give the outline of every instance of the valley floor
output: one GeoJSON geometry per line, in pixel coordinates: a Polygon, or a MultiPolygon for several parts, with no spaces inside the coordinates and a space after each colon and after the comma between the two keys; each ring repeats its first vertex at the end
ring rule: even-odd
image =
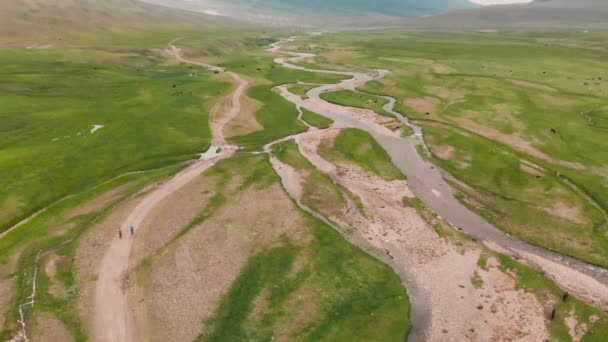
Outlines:
{"type": "MultiPolygon", "coordinates": [[[[245,55],[201,53],[196,33],[123,61],[153,53],[149,64],[99,71],[91,67],[103,52],[82,52],[87,62],[67,63],[87,77],[104,77],[104,73],[125,77],[115,88],[126,88],[135,101],[122,100],[130,119],[143,125],[122,132],[120,118],[105,122],[101,131],[61,137],[60,144],[81,154],[82,142],[69,139],[95,139],[106,130],[109,138],[126,145],[124,137],[139,134],[147,138],[121,151],[124,167],[117,175],[98,169],[100,181],[84,184],[74,175],[74,190],[60,197],[52,194],[29,209],[0,193],[14,214],[4,217],[0,248],[0,308],[0,340],[39,340],[151,341],[330,340],[431,341],[603,341],[608,334],[608,277],[606,272],[604,199],[590,188],[604,178],[600,151],[586,163],[540,143],[542,134],[530,128],[506,127],[501,118],[481,126],[482,108],[493,107],[493,116],[514,114],[478,94],[481,88],[504,80],[482,76],[479,87],[454,79],[445,90],[434,83],[456,73],[455,66],[392,51],[381,41],[354,33],[364,52],[377,44],[384,55],[343,55],[341,48],[354,44],[349,35],[279,40],[266,49],[272,39],[256,39],[245,55]],[[137,89],[148,73],[161,72],[154,89],[137,89]],[[135,111],[143,102],[159,112],[139,118],[135,111]],[[555,223],[553,237],[538,233],[555,223]],[[167,128],[156,136],[148,135],[157,125],[167,128]],[[529,219],[528,223],[511,217],[515,211],[529,219]],[[424,94],[413,84],[429,82],[424,94]],[[529,201],[513,194],[525,188],[529,201]],[[418,111],[408,119],[400,115],[412,109],[418,111]],[[171,96],[155,102],[168,87],[171,96]],[[461,109],[462,116],[450,116],[455,107],[461,109]],[[195,158],[196,148],[210,146],[195,158]],[[536,136],[535,144],[520,143],[536,136]],[[515,239],[495,226],[523,239],[515,239]]],[[[0,123],[15,134],[2,139],[14,155],[37,138],[18,126],[35,124],[0,118],[0,123]]],[[[24,105],[20,86],[44,92],[43,79],[33,81],[16,70],[7,90],[13,109],[24,105]]],[[[534,96],[548,96],[546,106],[561,95],[577,102],[582,96],[570,82],[559,92],[534,85],[534,96]]],[[[13,174],[23,189],[36,193],[39,169],[26,181],[13,174]]],[[[552,127],[567,138],[568,128],[552,122],[552,127]]],[[[231,37],[241,47],[253,37],[231,37]]],[[[602,95],[600,90],[586,100],[595,105],[602,95]]],[[[587,117],[601,117],[603,108],[586,112],[587,117]]],[[[513,78],[516,87],[530,88],[532,84],[513,78]]],[[[504,96],[532,106],[518,94],[504,96]]],[[[59,167],[74,165],[77,153],[59,167]]],[[[585,138],[572,151],[585,150],[585,138]]],[[[47,113],[60,113],[54,102],[47,113]]],[[[415,43],[431,50],[424,39],[415,43]]],[[[110,156],[114,150],[103,150],[101,156],[110,156]]],[[[50,64],[55,57],[42,53],[50,64]]],[[[431,37],[435,44],[449,41],[431,37]]]]}

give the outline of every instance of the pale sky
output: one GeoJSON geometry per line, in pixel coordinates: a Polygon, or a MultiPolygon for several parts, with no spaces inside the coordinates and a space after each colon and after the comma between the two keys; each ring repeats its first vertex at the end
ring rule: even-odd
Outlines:
{"type": "Polygon", "coordinates": [[[531,0],[469,0],[472,2],[484,5],[500,4],[504,4],[523,3],[527,3],[533,1],[531,0]]]}

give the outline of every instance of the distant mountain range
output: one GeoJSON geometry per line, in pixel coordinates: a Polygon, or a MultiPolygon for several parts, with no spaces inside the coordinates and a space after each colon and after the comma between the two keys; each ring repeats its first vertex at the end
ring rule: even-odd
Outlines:
{"type": "Polygon", "coordinates": [[[117,25],[124,26],[135,26],[145,24],[155,25],[162,24],[191,24],[207,26],[233,22],[229,19],[189,11],[157,6],[137,0],[0,0],[0,37],[17,41],[19,37],[46,36],[56,34],[61,31],[70,32],[86,30],[87,28],[117,25]]]}
{"type": "Polygon", "coordinates": [[[468,0],[142,0],[149,3],[201,12],[214,15],[230,17],[239,20],[268,24],[307,26],[322,26],[342,25],[349,23],[356,25],[372,22],[380,22],[381,18],[413,17],[436,14],[452,10],[479,7],[468,0]]]}
{"type": "Polygon", "coordinates": [[[500,5],[463,10],[458,10],[429,17],[410,19],[406,20],[405,24],[410,26],[423,27],[435,29],[439,28],[452,29],[483,28],[512,28],[557,27],[582,27],[586,28],[599,26],[608,27],[608,0],[536,0],[528,4],[500,5]]]}
{"type": "Polygon", "coordinates": [[[477,7],[468,0],[358,0],[230,0],[222,2],[243,5],[249,7],[256,7],[262,10],[266,8],[292,10],[315,13],[332,13],[338,15],[362,13],[373,13],[391,16],[417,16],[434,14],[456,9],[477,7]]]}
{"type": "Polygon", "coordinates": [[[160,23],[188,23],[200,25],[212,25],[221,23],[248,22],[265,24],[327,28],[332,27],[400,26],[444,30],[486,28],[514,28],[575,26],[580,27],[608,26],[608,0],[537,0],[529,4],[486,6],[478,6],[466,0],[43,0],[9,0],[0,2],[0,32],[6,36],[18,36],[26,31],[49,32],[65,28],[80,28],[93,25],[160,23]]]}

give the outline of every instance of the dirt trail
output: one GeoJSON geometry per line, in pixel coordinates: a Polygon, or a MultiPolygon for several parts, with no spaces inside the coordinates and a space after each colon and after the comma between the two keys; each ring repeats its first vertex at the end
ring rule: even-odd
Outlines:
{"type": "MultiPolygon", "coordinates": [[[[227,113],[221,113],[218,109],[211,114],[212,145],[208,151],[202,154],[200,159],[195,161],[169,181],[162,184],[145,196],[120,227],[124,234],[123,239],[115,238],[107,251],[101,263],[95,293],[95,314],[94,341],[136,341],[138,336],[128,305],[128,268],[133,239],[128,234],[129,225],[133,225],[138,229],[146,229],[141,225],[144,220],[157,206],[164,199],[172,193],[178,190],[217,162],[233,155],[237,148],[226,143],[223,132],[224,126],[237,115],[240,109],[240,100],[248,82],[235,73],[229,73],[238,86],[231,96],[231,105],[227,113]]],[[[180,55],[180,50],[171,43],[168,50],[174,58],[183,62],[203,67],[215,72],[223,72],[222,68],[187,60],[180,55]]]]}
{"type": "Polygon", "coordinates": [[[168,44],[168,48],[165,51],[172,57],[183,63],[199,66],[214,72],[223,72],[226,70],[220,67],[200,62],[193,61],[185,59],[181,54],[181,48],[176,47],[174,44],[177,40],[177,38],[168,44]]]}
{"type": "Polygon", "coordinates": [[[228,145],[225,139],[224,131],[224,127],[238,115],[241,109],[241,103],[240,99],[242,98],[245,91],[249,85],[249,82],[236,73],[230,72],[226,73],[232,78],[237,87],[231,96],[230,103],[230,110],[226,113],[221,113],[220,106],[216,105],[211,114],[210,120],[211,130],[213,133],[212,145],[217,146],[224,146],[228,145]]]}

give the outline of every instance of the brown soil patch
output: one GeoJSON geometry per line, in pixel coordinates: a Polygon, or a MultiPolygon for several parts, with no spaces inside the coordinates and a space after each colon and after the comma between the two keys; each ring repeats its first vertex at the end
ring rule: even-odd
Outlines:
{"type": "Polygon", "coordinates": [[[511,135],[502,133],[493,128],[486,126],[465,118],[460,118],[456,120],[458,125],[466,129],[474,132],[486,138],[497,141],[535,157],[560,166],[578,170],[583,170],[587,168],[579,163],[560,160],[555,159],[534,147],[531,143],[521,136],[514,134],[511,135]]]}
{"type": "Polygon", "coordinates": [[[564,318],[564,322],[568,328],[570,337],[571,337],[573,342],[579,342],[582,338],[587,332],[588,328],[587,324],[583,323],[579,323],[573,312],[571,312],[569,316],[564,318]]]}
{"type": "Polygon", "coordinates": [[[293,316],[283,316],[278,319],[273,332],[273,340],[279,342],[286,342],[293,341],[293,334],[297,332],[303,327],[312,322],[319,317],[321,309],[318,304],[320,295],[319,290],[305,286],[293,292],[284,307],[293,308],[291,311],[297,313],[293,316]]]}
{"type": "Polygon", "coordinates": [[[553,95],[544,93],[536,95],[541,99],[537,103],[543,104],[547,107],[564,106],[568,106],[572,105],[576,102],[566,97],[560,97],[553,95]]]}
{"type": "Polygon", "coordinates": [[[95,212],[101,210],[105,208],[120,197],[123,192],[130,188],[131,184],[127,183],[111,190],[101,195],[81,206],[67,213],[65,217],[69,219],[75,217],[95,212]]]}
{"type": "Polygon", "coordinates": [[[130,259],[131,266],[134,267],[142,261],[164,246],[172,239],[194,218],[201,213],[206,206],[215,189],[213,181],[204,175],[197,177],[180,189],[169,195],[158,204],[157,208],[146,217],[141,227],[135,227],[135,237],[130,259]]]}
{"type": "Polygon", "coordinates": [[[304,191],[304,185],[305,181],[308,177],[308,173],[303,171],[299,171],[295,169],[289,165],[281,162],[277,160],[272,160],[278,164],[277,168],[277,172],[282,179],[290,180],[284,185],[287,191],[292,194],[298,198],[302,198],[304,191]]]}
{"type": "Polygon", "coordinates": [[[231,94],[215,105],[211,112],[209,121],[213,135],[212,144],[216,146],[222,146],[227,144],[224,131],[225,126],[232,121],[241,113],[243,109],[247,110],[247,108],[243,108],[245,93],[250,84],[248,80],[235,73],[230,72],[226,73],[222,73],[219,77],[224,78],[228,77],[230,82],[237,86],[231,94]]]}
{"type": "Polygon", "coordinates": [[[425,98],[405,99],[404,104],[414,109],[422,114],[430,113],[431,114],[436,114],[436,109],[440,102],[439,100],[433,97],[423,97],[425,98]]]}
{"type": "Polygon", "coordinates": [[[54,297],[63,299],[67,297],[67,290],[64,285],[59,282],[55,277],[57,273],[57,268],[61,266],[69,266],[69,260],[67,257],[63,257],[56,254],[51,254],[47,259],[44,268],[46,274],[49,278],[50,282],[49,293],[54,297]]]}
{"type": "Polygon", "coordinates": [[[8,256],[6,261],[4,263],[0,263],[0,279],[12,276],[15,272],[17,270],[19,259],[24,248],[20,248],[16,250],[12,254],[8,256]]]}
{"type": "Polygon", "coordinates": [[[542,208],[542,210],[554,216],[562,218],[570,221],[574,223],[582,225],[588,222],[587,221],[582,214],[582,208],[581,204],[572,205],[559,201],[554,202],[552,207],[548,207],[542,208]]]}
{"type": "Polygon", "coordinates": [[[228,139],[239,136],[247,135],[247,134],[262,130],[263,128],[255,118],[255,114],[259,111],[262,106],[262,103],[246,96],[241,96],[241,109],[237,115],[228,123],[226,125],[224,129],[226,138],[228,139]]]}
{"type": "Polygon", "coordinates": [[[435,63],[434,63],[432,67],[432,71],[435,73],[442,74],[446,74],[453,73],[455,70],[452,68],[446,65],[435,63]]]}
{"type": "Polygon", "coordinates": [[[5,321],[5,316],[9,307],[9,305],[14,294],[14,280],[10,279],[2,279],[0,282],[0,327],[4,327],[5,321]]]}
{"type": "Polygon", "coordinates": [[[517,86],[534,89],[546,91],[554,91],[554,89],[550,87],[543,84],[535,83],[522,80],[511,79],[510,82],[515,85],[517,86]]]}
{"type": "Polygon", "coordinates": [[[297,257],[293,264],[291,269],[289,275],[291,278],[295,278],[304,268],[304,267],[310,263],[310,257],[305,253],[300,253],[297,257]]]}
{"type": "Polygon", "coordinates": [[[456,103],[460,101],[464,98],[464,94],[460,92],[455,92],[451,90],[446,87],[440,86],[432,86],[430,87],[425,87],[425,91],[441,98],[445,100],[450,104],[456,103]]]}
{"type": "Polygon", "coordinates": [[[146,297],[132,299],[145,305],[147,310],[145,328],[147,336],[140,335],[145,339],[161,341],[174,340],[192,340],[201,333],[202,322],[211,316],[221,297],[239,274],[252,252],[269,246],[281,236],[286,235],[293,241],[304,241],[302,228],[306,224],[278,184],[277,184],[263,190],[251,189],[230,199],[212,218],[179,240],[176,245],[156,262],[145,283],[147,287],[146,297]]]}
{"type": "Polygon", "coordinates": [[[455,150],[453,146],[438,146],[434,145],[430,148],[432,152],[432,153],[436,155],[438,157],[443,160],[451,160],[453,159],[455,150]]]}
{"type": "Polygon", "coordinates": [[[65,342],[74,341],[73,337],[64,324],[53,315],[45,312],[41,312],[36,314],[32,339],[35,341],[46,342],[59,342],[57,341],[65,342]]]}
{"type": "Polygon", "coordinates": [[[502,124],[509,124],[516,130],[520,131],[525,129],[525,125],[517,119],[518,113],[514,109],[512,105],[506,104],[496,104],[492,106],[492,112],[491,121],[493,121],[502,124]]]}

